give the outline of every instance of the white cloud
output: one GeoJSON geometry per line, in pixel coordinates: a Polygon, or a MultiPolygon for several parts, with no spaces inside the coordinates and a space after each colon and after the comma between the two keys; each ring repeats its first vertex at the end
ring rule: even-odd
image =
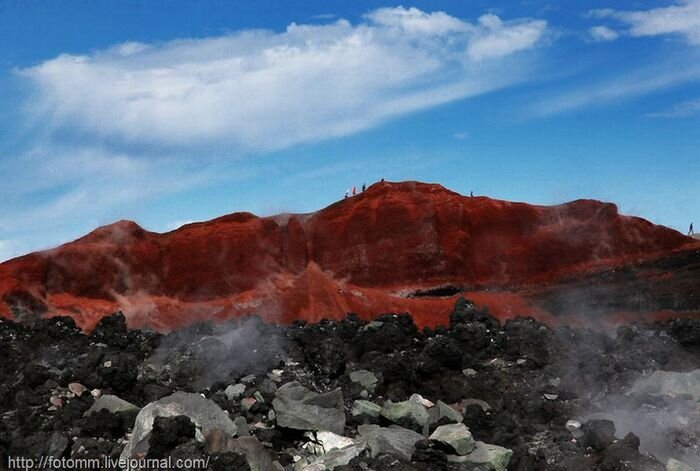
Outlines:
{"type": "Polygon", "coordinates": [[[493,14],[488,14],[480,17],[478,30],[468,45],[467,50],[470,58],[477,61],[490,58],[504,57],[516,52],[532,48],[542,37],[546,28],[546,22],[542,20],[531,20],[523,22],[503,23],[499,17],[493,14]]]}
{"type": "Polygon", "coordinates": [[[620,36],[617,32],[610,28],[605,26],[596,26],[589,29],[589,33],[591,37],[594,41],[601,42],[607,42],[616,40],[620,36]]]}
{"type": "Polygon", "coordinates": [[[682,102],[677,104],[670,109],[666,111],[648,114],[649,117],[666,118],[685,118],[700,115],[700,99],[695,99],[682,102]]]}
{"type": "Polygon", "coordinates": [[[290,25],[284,32],[246,31],[230,35],[196,40],[177,40],[159,44],[126,43],[85,56],[65,54],[19,72],[35,84],[35,95],[26,110],[36,119],[44,119],[54,131],[66,127],[125,143],[168,146],[197,145],[223,142],[244,150],[267,150],[354,133],[397,116],[493,90],[527,78],[528,69],[513,57],[518,52],[534,48],[546,32],[546,22],[537,20],[504,21],[492,14],[484,15],[474,24],[441,12],[427,13],[414,8],[399,7],[378,9],[367,15],[364,23],[353,25],[344,20],[322,25],[290,25]]]}
{"type": "Polygon", "coordinates": [[[439,12],[427,13],[415,8],[408,8],[399,7],[395,8],[380,8],[366,15],[370,22],[378,26],[396,28],[409,33],[425,35],[441,35],[451,33],[467,33],[473,30],[473,26],[455,17],[451,16],[444,12],[439,12]]]}
{"type": "Polygon", "coordinates": [[[619,11],[611,9],[591,10],[590,16],[598,18],[610,18],[618,20],[628,26],[628,34],[634,37],[669,35],[678,35],[682,37],[689,43],[695,45],[700,45],[700,0],[685,0],[669,6],[637,11],[619,11]]]}

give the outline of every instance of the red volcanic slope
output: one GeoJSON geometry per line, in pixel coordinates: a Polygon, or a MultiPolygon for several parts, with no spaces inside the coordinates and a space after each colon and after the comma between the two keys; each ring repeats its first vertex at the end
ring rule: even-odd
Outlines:
{"type": "Polygon", "coordinates": [[[151,233],[126,220],[98,229],[80,239],[49,251],[34,253],[0,264],[0,315],[10,316],[14,309],[27,308],[50,315],[71,315],[82,328],[91,329],[101,317],[121,308],[132,326],[148,325],[165,331],[200,319],[223,319],[256,313],[270,320],[285,322],[300,318],[312,321],[356,312],[365,318],[383,312],[411,312],[420,326],[444,323],[454,298],[407,297],[408,293],[449,285],[465,289],[476,302],[490,305],[497,315],[506,316],[519,312],[547,318],[548,313],[531,306],[512,289],[528,285],[550,283],[594,270],[643,260],[686,247],[692,240],[677,232],[642,219],[620,215],[615,205],[586,199],[549,207],[459,195],[438,185],[408,182],[374,184],[365,192],[308,215],[285,215],[261,218],[249,213],[236,213],[206,222],[189,224],[166,234],[151,233]]]}

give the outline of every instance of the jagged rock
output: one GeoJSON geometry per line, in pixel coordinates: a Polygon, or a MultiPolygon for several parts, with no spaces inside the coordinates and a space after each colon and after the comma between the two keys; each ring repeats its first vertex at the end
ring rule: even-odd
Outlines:
{"type": "Polygon", "coordinates": [[[409,400],[395,403],[388,400],[380,411],[381,416],[394,423],[404,427],[424,433],[427,431],[427,426],[430,420],[430,414],[420,400],[418,395],[413,395],[409,400]]]}
{"type": "Polygon", "coordinates": [[[310,440],[304,447],[313,454],[322,455],[334,449],[344,448],[355,444],[355,442],[352,438],[344,437],[328,431],[320,431],[316,432],[308,432],[303,435],[310,440]]]}
{"type": "Polygon", "coordinates": [[[372,402],[364,400],[354,400],[352,409],[351,413],[354,417],[375,419],[379,417],[382,409],[382,407],[372,402]]]}
{"type": "Polygon", "coordinates": [[[687,372],[656,371],[646,378],[642,378],[636,381],[632,387],[630,393],[634,395],[639,394],[664,395],[674,396],[689,395],[696,401],[700,400],[700,369],[687,372]]]}
{"type": "Polygon", "coordinates": [[[350,373],[349,376],[351,381],[360,384],[364,388],[371,393],[374,393],[375,389],[377,385],[378,381],[377,377],[371,371],[365,370],[358,370],[350,373]]]}
{"type": "Polygon", "coordinates": [[[479,471],[506,471],[512,455],[512,451],[508,449],[495,445],[485,443],[480,441],[476,441],[474,450],[470,453],[464,456],[448,455],[448,461],[460,465],[461,469],[479,471]]]}
{"type": "Polygon", "coordinates": [[[425,398],[419,394],[413,393],[409,399],[414,401],[422,405],[427,409],[433,408],[435,407],[435,403],[425,398]]]}
{"type": "Polygon", "coordinates": [[[695,471],[693,467],[681,461],[677,460],[673,458],[669,458],[666,465],[666,471],[695,471]]]}
{"type": "Polygon", "coordinates": [[[72,392],[75,396],[79,397],[88,389],[80,383],[74,382],[67,385],[70,392],[72,392]]]}
{"type": "Polygon", "coordinates": [[[582,426],[581,422],[580,422],[576,420],[568,420],[565,425],[565,426],[569,432],[571,432],[575,439],[576,438],[581,438],[583,435],[582,426]]]}
{"type": "Polygon", "coordinates": [[[128,459],[136,455],[142,455],[148,452],[148,437],[153,427],[155,417],[169,417],[182,415],[190,418],[197,428],[196,438],[202,442],[205,436],[214,429],[221,429],[229,436],[235,435],[237,430],[227,413],[212,401],[194,393],[177,392],[171,395],[146,405],[138,414],[134,425],[132,435],[121,455],[122,459],[128,459]]]}
{"type": "Polygon", "coordinates": [[[244,384],[238,383],[234,385],[229,385],[224,392],[226,396],[230,400],[234,400],[240,398],[244,394],[246,387],[244,384]]]}
{"type": "Polygon", "coordinates": [[[234,425],[236,426],[237,434],[240,437],[248,436],[250,434],[250,430],[247,422],[245,417],[239,416],[234,419],[234,425]]]}
{"type": "Polygon", "coordinates": [[[446,447],[453,452],[459,455],[465,455],[473,451],[475,447],[475,442],[470,431],[463,423],[458,424],[451,424],[439,426],[430,436],[430,439],[438,442],[446,447]]]}
{"type": "Polygon", "coordinates": [[[362,425],[358,427],[359,436],[365,440],[370,450],[373,457],[386,453],[397,457],[405,461],[410,461],[415,448],[416,442],[422,440],[423,436],[411,430],[394,426],[386,428],[375,425],[362,425]]]}
{"type": "Polygon", "coordinates": [[[252,409],[258,401],[255,398],[251,397],[246,397],[241,400],[240,404],[241,406],[241,410],[246,413],[252,409]]]}
{"type": "Polygon", "coordinates": [[[268,373],[268,378],[272,381],[276,383],[278,383],[282,382],[282,375],[284,374],[284,370],[280,369],[273,369],[272,371],[268,373]]]}
{"type": "Polygon", "coordinates": [[[437,406],[428,410],[430,417],[429,423],[432,424],[461,423],[464,419],[461,413],[439,399],[436,405],[437,406]]]}
{"type": "Polygon", "coordinates": [[[327,393],[321,394],[316,393],[304,387],[299,382],[291,382],[280,387],[272,404],[276,414],[277,426],[301,430],[326,430],[342,436],[345,426],[345,415],[343,409],[343,397],[342,392],[339,388],[327,393]]]}
{"type": "Polygon", "coordinates": [[[135,412],[139,410],[138,407],[114,395],[101,395],[94,403],[84,414],[85,417],[101,410],[106,410],[112,413],[127,412],[135,412]]]}
{"type": "Polygon", "coordinates": [[[294,471],[331,471],[340,466],[348,465],[351,461],[362,453],[367,445],[363,442],[357,443],[357,442],[342,448],[336,448],[318,457],[312,464],[305,460],[301,460],[296,463],[294,467],[294,471]]]}
{"type": "Polygon", "coordinates": [[[54,396],[50,398],[50,404],[55,407],[58,408],[59,408],[63,407],[64,403],[64,402],[61,398],[57,396],[54,396]]]}

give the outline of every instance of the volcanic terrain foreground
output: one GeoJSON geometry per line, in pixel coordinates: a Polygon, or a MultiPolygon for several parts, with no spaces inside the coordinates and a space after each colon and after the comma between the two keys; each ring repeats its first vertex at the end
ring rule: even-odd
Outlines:
{"type": "MultiPolygon", "coordinates": [[[[128,328],[122,314],[104,317],[90,334],[79,330],[71,318],[55,317],[26,324],[0,320],[0,469],[16,469],[9,459],[45,457],[76,460],[114,458],[181,458],[205,460],[208,465],[189,468],[213,471],[590,471],[659,471],[700,469],[700,320],[690,319],[620,326],[612,335],[592,329],[567,326],[552,327],[521,317],[502,323],[464,299],[458,299],[446,327],[417,329],[409,315],[381,315],[369,323],[351,315],[339,321],[324,320],[318,323],[267,324],[255,317],[216,323],[198,323],[167,334],[128,328]]],[[[44,469],[72,469],[68,466],[50,466],[44,469]]]]}
{"type": "Polygon", "coordinates": [[[98,229],[80,239],[48,251],[31,254],[0,264],[0,315],[20,318],[24,315],[70,315],[80,327],[89,330],[104,316],[121,309],[134,327],[147,325],[164,331],[204,319],[222,320],[254,313],[272,321],[317,320],[323,317],[339,318],[352,311],[366,319],[381,312],[410,312],[419,326],[444,324],[457,295],[464,293],[502,319],[523,313],[548,321],[560,316],[586,314],[589,318],[616,319],[626,316],[694,315],[700,311],[700,247],[697,240],[639,218],[620,215],[615,205],[591,200],[579,200],[556,206],[537,206],[478,197],[466,197],[436,185],[415,182],[379,183],[370,186],[367,191],[311,214],[258,217],[249,213],[236,213],[206,222],[189,224],[164,235],[146,231],[133,222],[123,221],[98,229]]]}

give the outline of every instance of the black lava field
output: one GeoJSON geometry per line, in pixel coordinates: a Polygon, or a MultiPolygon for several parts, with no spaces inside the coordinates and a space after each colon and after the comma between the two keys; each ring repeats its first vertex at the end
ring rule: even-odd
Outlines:
{"type": "Polygon", "coordinates": [[[351,315],[342,320],[274,326],[253,317],[221,324],[199,323],[166,335],[127,328],[125,317],[118,313],[103,319],[90,334],[83,333],[70,318],[58,317],[21,323],[0,319],[0,470],[28,467],[23,457],[48,469],[74,469],[81,459],[93,469],[152,468],[183,461],[189,469],[278,471],[447,470],[691,470],[700,467],[700,320],[679,320],[624,326],[608,332],[579,327],[550,327],[524,317],[501,323],[465,299],[458,300],[448,326],[419,331],[407,314],[386,314],[369,323],[351,315]]]}

